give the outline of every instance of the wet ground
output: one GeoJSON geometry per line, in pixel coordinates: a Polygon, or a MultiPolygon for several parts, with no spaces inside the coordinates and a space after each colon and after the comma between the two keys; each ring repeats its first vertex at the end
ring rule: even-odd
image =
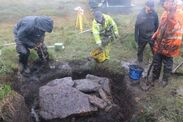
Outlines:
{"type": "Polygon", "coordinates": [[[71,67],[73,69],[72,72],[65,72],[57,68],[63,66],[63,62],[58,62],[52,62],[52,66],[55,64],[57,66],[55,67],[51,67],[50,69],[50,65],[41,65],[38,63],[33,64],[31,69],[32,73],[29,75],[21,79],[15,75],[13,79],[13,86],[15,90],[25,97],[25,99],[26,103],[31,111],[32,106],[33,107],[37,110],[39,109],[38,101],[38,95],[39,87],[44,85],[50,81],[55,79],[58,78],[62,78],[67,76],[71,76],[74,79],[79,79],[83,78],[88,74],[90,74],[103,77],[108,77],[111,81],[111,86],[113,99],[114,103],[118,105],[120,107],[116,107],[109,112],[100,111],[89,115],[79,116],[74,116],[61,120],[57,119],[48,121],[42,120],[40,121],[43,122],[127,122],[131,119],[133,114],[137,111],[137,107],[135,101],[135,97],[130,88],[127,82],[127,85],[125,81],[125,76],[124,72],[117,72],[107,69],[109,68],[104,68],[101,66],[95,66],[91,68],[83,68],[83,67],[86,63],[86,61],[69,61],[68,63],[71,67]]]}

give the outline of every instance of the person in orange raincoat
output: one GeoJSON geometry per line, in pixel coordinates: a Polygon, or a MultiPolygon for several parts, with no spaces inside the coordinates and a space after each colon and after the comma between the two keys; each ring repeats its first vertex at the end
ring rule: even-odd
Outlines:
{"type": "Polygon", "coordinates": [[[157,31],[155,33],[152,37],[152,38],[154,41],[153,52],[154,50],[153,64],[152,84],[159,79],[161,70],[162,64],[164,64],[163,71],[163,76],[161,82],[160,82],[164,88],[168,83],[169,79],[171,75],[173,64],[173,57],[179,56],[180,54],[180,49],[182,40],[183,30],[183,10],[178,7],[175,0],[164,0],[163,7],[165,11],[163,13],[161,17],[160,24],[157,31]]]}

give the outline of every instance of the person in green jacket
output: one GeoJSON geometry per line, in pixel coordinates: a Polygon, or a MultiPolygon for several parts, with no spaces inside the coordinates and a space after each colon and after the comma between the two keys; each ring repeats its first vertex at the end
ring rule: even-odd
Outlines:
{"type": "Polygon", "coordinates": [[[99,11],[95,11],[94,14],[94,18],[92,26],[92,32],[97,45],[105,51],[106,59],[110,59],[109,53],[111,48],[111,46],[110,46],[112,41],[119,36],[118,29],[116,24],[112,18],[108,15],[104,14],[103,13],[99,11]]]}

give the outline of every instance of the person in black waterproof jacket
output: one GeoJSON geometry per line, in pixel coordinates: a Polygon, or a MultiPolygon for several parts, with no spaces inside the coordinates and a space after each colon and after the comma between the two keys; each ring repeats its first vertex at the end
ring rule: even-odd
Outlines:
{"type": "Polygon", "coordinates": [[[143,60],[143,53],[146,45],[149,44],[151,48],[151,50],[152,52],[153,42],[151,39],[152,36],[157,29],[159,25],[158,15],[157,14],[154,9],[154,1],[152,0],[148,0],[145,4],[145,6],[140,12],[137,17],[135,25],[135,41],[136,41],[138,45],[137,60],[139,64],[142,64],[143,60]]]}
{"type": "Polygon", "coordinates": [[[50,58],[49,57],[46,46],[44,43],[45,32],[52,32],[53,26],[53,21],[50,17],[46,16],[26,16],[19,21],[14,28],[13,32],[15,37],[16,46],[16,50],[19,55],[19,69],[20,73],[30,73],[30,70],[28,66],[28,58],[30,53],[29,49],[33,49],[34,48],[36,50],[39,57],[41,61],[46,61],[50,58]]]}

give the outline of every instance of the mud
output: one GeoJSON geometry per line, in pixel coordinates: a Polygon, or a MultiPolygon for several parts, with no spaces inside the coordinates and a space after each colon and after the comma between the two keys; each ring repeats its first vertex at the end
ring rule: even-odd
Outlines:
{"type": "MultiPolygon", "coordinates": [[[[81,116],[73,116],[62,120],[58,119],[48,121],[41,119],[41,122],[127,122],[131,120],[133,114],[135,113],[136,105],[133,94],[131,92],[127,87],[126,82],[125,84],[124,78],[125,74],[122,72],[114,72],[108,69],[109,68],[104,68],[101,66],[96,66],[91,69],[92,68],[84,68],[82,67],[85,62],[79,61],[69,61],[68,63],[71,67],[73,69],[71,73],[62,73],[59,69],[55,68],[51,70],[49,65],[42,65],[38,63],[33,64],[32,68],[31,69],[32,73],[29,75],[21,79],[15,75],[12,78],[13,88],[18,92],[25,97],[25,101],[31,111],[32,106],[35,110],[39,110],[38,99],[38,95],[39,87],[44,85],[50,81],[51,80],[58,78],[62,78],[67,76],[71,76],[74,80],[77,79],[85,78],[86,74],[90,74],[103,77],[107,77],[111,80],[112,84],[112,94],[114,103],[118,105],[118,107],[116,107],[109,112],[100,111],[96,113],[93,113],[89,115],[81,116]]],[[[63,64],[63,62],[52,62],[52,64],[56,63],[58,66],[55,67],[59,67],[59,64],[63,64]]]]}

